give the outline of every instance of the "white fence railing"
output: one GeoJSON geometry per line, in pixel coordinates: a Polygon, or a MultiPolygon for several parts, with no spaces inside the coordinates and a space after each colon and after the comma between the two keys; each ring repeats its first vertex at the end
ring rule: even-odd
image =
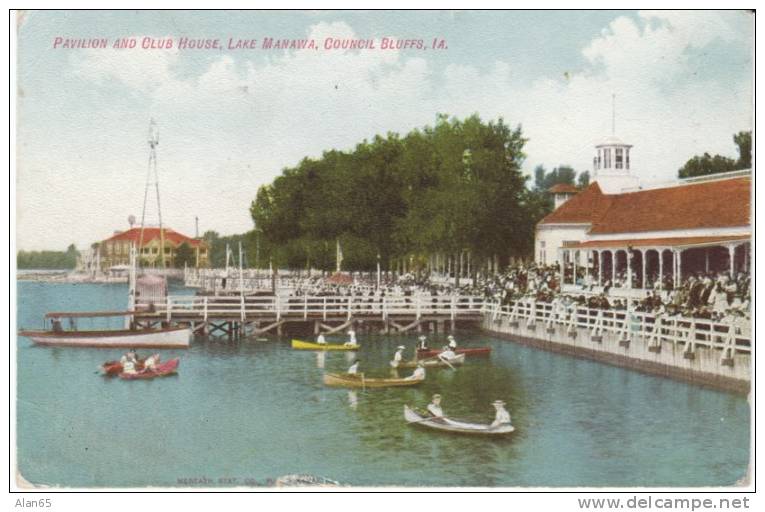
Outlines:
{"type": "Polygon", "coordinates": [[[353,296],[299,296],[286,298],[278,296],[236,296],[220,297],[185,295],[166,297],[165,301],[151,304],[151,310],[158,315],[165,315],[169,321],[174,314],[195,315],[205,320],[211,316],[238,316],[243,320],[254,316],[273,315],[278,319],[284,316],[310,318],[323,318],[343,316],[350,318],[356,315],[381,315],[384,320],[390,315],[413,315],[418,319],[425,315],[445,316],[455,320],[465,316],[482,314],[484,310],[484,298],[469,296],[393,296],[375,297],[353,296]]]}
{"type": "Polygon", "coordinates": [[[566,333],[575,334],[578,329],[585,329],[593,336],[602,336],[605,331],[617,335],[619,340],[627,341],[639,337],[648,341],[649,346],[661,346],[662,341],[684,346],[686,351],[692,353],[697,346],[705,346],[723,350],[726,357],[731,357],[735,352],[751,353],[751,330],[749,322],[715,322],[704,319],[652,314],[638,311],[593,309],[584,306],[543,303],[532,301],[516,301],[507,305],[487,301],[483,312],[494,320],[505,318],[519,326],[546,328],[552,330],[561,325],[566,327],[566,333]]]}

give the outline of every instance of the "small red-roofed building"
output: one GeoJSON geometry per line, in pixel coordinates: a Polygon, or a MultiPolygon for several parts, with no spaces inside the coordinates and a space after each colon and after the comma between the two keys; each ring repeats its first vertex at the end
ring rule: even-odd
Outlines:
{"type": "Polygon", "coordinates": [[[100,242],[99,247],[103,268],[129,264],[130,245],[135,245],[138,249],[138,254],[143,264],[152,267],[162,267],[162,262],[160,258],[161,248],[164,241],[164,251],[165,267],[173,267],[177,249],[184,243],[188,245],[194,253],[195,267],[205,267],[208,262],[208,249],[207,244],[203,239],[191,238],[170,228],[162,228],[161,232],[159,227],[132,227],[125,231],[117,231],[110,237],[100,242]]]}

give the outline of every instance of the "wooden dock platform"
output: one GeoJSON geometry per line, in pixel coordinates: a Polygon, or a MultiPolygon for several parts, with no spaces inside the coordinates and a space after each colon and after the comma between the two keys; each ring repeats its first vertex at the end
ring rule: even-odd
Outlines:
{"type": "Polygon", "coordinates": [[[260,335],[272,332],[280,334],[286,324],[306,324],[316,333],[330,334],[344,331],[351,328],[367,332],[392,333],[404,333],[414,330],[418,331],[444,332],[448,329],[453,330],[458,322],[480,323],[483,319],[484,301],[482,297],[466,296],[365,297],[337,296],[307,296],[286,298],[278,296],[206,296],[185,295],[166,297],[165,301],[139,306],[134,317],[135,324],[145,327],[160,325],[189,325],[196,332],[208,334],[222,334],[234,338],[249,335],[260,335]]]}

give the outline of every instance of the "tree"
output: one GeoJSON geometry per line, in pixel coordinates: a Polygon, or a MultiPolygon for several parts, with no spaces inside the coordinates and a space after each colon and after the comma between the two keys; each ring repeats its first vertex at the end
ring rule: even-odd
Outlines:
{"type": "Polygon", "coordinates": [[[585,188],[589,185],[590,181],[590,175],[589,171],[585,171],[580,173],[579,174],[577,180],[577,185],[580,189],[584,189],[585,188]]]}
{"type": "Polygon", "coordinates": [[[181,243],[175,251],[174,262],[174,266],[179,268],[186,266],[193,267],[196,263],[195,252],[193,248],[186,242],[181,243]]]}
{"type": "Polygon", "coordinates": [[[751,131],[743,131],[733,136],[734,143],[738,146],[739,158],[735,160],[731,158],[719,155],[712,156],[706,152],[700,156],[697,155],[688,160],[678,171],[678,178],[686,178],[698,176],[702,176],[751,168],[751,131]]]}
{"type": "Polygon", "coordinates": [[[575,185],[576,172],[573,168],[567,165],[561,165],[549,172],[546,172],[544,166],[540,165],[535,170],[535,189],[541,192],[545,192],[555,185],[562,184],[575,185]]]}
{"type": "Polygon", "coordinates": [[[751,169],[751,131],[743,131],[733,136],[733,140],[738,147],[739,157],[737,164],[738,169],[751,169]]]}
{"type": "Polygon", "coordinates": [[[480,257],[521,255],[531,247],[536,219],[530,216],[535,212],[527,194],[526,177],[519,171],[524,158],[523,147],[525,143],[520,127],[512,128],[502,120],[483,122],[477,114],[462,120],[439,114],[434,125],[413,130],[404,136],[392,133],[362,141],[351,152],[327,151],[318,159],[304,159],[295,166],[286,169],[270,184],[260,187],[250,207],[251,216],[260,236],[261,257],[272,258],[277,265],[333,269],[336,240],[340,240],[344,250],[346,268],[371,270],[376,267],[378,254],[384,267],[400,257],[424,262],[433,253],[457,253],[465,249],[480,257]]]}

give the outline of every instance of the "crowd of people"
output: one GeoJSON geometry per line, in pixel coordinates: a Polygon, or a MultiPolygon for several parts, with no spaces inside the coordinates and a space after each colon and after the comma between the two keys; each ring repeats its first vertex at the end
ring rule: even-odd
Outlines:
{"type": "Polygon", "coordinates": [[[289,299],[307,296],[316,297],[352,297],[355,303],[376,302],[385,297],[403,297],[409,300],[420,299],[446,300],[454,296],[476,296],[505,305],[517,300],[533,300],[543,303],[557,301],[608,310],[630,310],[708,319],[718,321],[731,317],[750,318],[750,274],[739,270],[733,277],[729,272],[698,272],[685,276],[678,286],[674,286],[672,276],[665,276],[661,279],[656,275],[647,276],[645,289],[639,289],[640,281],[633,274],[632,293],[625,293],[628,288],[628,276],[623,272],[614,273],[614,280],[605,279],[600,283],[585,269],[579,268],[575,280],[571,266],[566,267],[567,283],[576,282],[561,289],[559,266],[530,263],[513,266],[496,273],[478,273],[474,277],[457,280],[453,277],[430,275],[424,272],[401,274],[383,273],[378,286],[376,273],[355,274],[344,281],[330,274],[293,277],[280,283],[280,293],[289,299]]]}
{"type": "MultiPolygon", "coordinates": [[[[685,277],[676,288],[671,277],[649,279],[646,288],[637,294],[623,294],[620,289],[627,287],[627,277],[622,273],[618,273],[613,283],[608,279],[599,286],[591,279],[580,276],[568,292],[562,293],[559,284],[559,270],[557,266],[538,266],[533,264],[523,267],[511,268],[502,273],[487,277],[479,284],[483,297],[505,304],[521,299],[533,299],[538,302],[550,303],[556,300],[601,309],[632,310],[639,311],[708,319],[717,321],[732,317],[750,317],[750,276],[748,272],[737,272],[733,278],[728,272],[698,272],[685,277]]],[[[633,279],[633,288],[638,286],[633,279]]]]}

